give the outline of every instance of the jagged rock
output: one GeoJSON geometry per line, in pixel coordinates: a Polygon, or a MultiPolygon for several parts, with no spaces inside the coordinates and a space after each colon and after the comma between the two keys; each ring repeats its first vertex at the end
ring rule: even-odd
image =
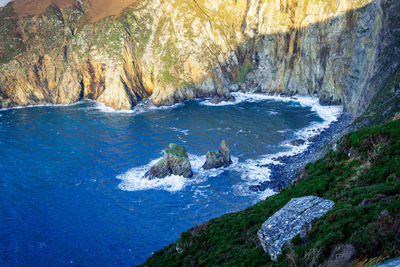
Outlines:
{"type": "Polygon", "coordinates": [[[253,191],[254,192],[258,192],[259,191],[259,187],[255,185],[251,185],[250,187],[249,185],[249,190],[253,191]]]}
{"type": "Polygon", "coordinates": [[[300,146],[304,144],[305,142],[305,140],[301,139],[296,139],[289,142],[289,144],[293,146],[300,146]]]}
{"type": "Polygon", "coordinates": [[[163,178],[173,174],[182,176],[186,178],[191,178],[193,175],[188,155],[184,147],[179,145],[173,144],[171,143],[168,148],[164,151],[164,155],[162,159],[155,164],[147,173],[146,171],[145,177],[152,179],[157,178],[163,178]]]}
{"type": "Polygon", "coordinates": [[[203,164],[203,168],[207,170],[209,169],[225,167],[229,166],[232,162],[231,158],[230,157],[230,149],[228,145],[225,140],[222,140],[221,145],[220,143],[219,151],[208,151],[206,157],[206,161],[204,165],[203,164]]]}
{"type": "Polygon", "coordinates": [[[235,97],[233,96],[228,92],[225,93],[221,95],[218,95],[218,94],[211,99],[210,102],[214,104],[217,104],[221,102],[231,102],[235,101],[235,97]]]}
{"type": "Polygon", "coordinates": [[[322,216],[330,210],[334,206],[334,202],[313,196],[306,196],[304,197],[291,199],[286,205],[267,220],[266,220],[258,231],[258,237],[265,251],[270,255],[272,260],[277,260],[277,256],[281,253],[283,245],[297,235],[301,233],[303,229],[309,225],[313,220],[322,216]]]}

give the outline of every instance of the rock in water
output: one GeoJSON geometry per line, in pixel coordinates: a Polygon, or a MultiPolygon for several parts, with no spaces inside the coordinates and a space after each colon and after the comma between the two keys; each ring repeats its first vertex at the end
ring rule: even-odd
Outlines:
{"type": "Polygon", "coordinates": [[[182,176],[186,178],[191,178],[193,175],[188,155],[185,148],[183,146],[170,143],[169,147],[164,151],[164,155],[162,159],[155,164],[148,172],[146,172],[145,176],[151,179],[158,178],[163,178],[173,174],[182,176]]]}
{"type": "Polygon", "coordinates": [[[305,142],[305,140],[301,139],[296,139],[294,140],[293,140],[289,142],[291,144],[289,145],[296,146],[300,146],[304,144],[305,142]]]}
{"type": "Polygon", "coordinates": [[[203,168],[207,170],[209,169],[225,167],[229,166],[232,162],[231,158],[230,157],[230,149],[228,145],[225,140],[222,140],[221,145],[220,143],[219,151],[208,151],[206,157],[206,161],[204,165],[203,164],[203,168]]]}
{"type": "Polygon", "coordinates": [[[225,92],[222,94],[218,94],[211,99],[210,102],[214,104],[217,104],[221,102],[231,102],[235,101],[235,97],[230,94],[230,92],[225,92]]]}
{"type": "Polygon", "coordinates": [[[334,206],[334,202],[313,196],[306,196],[304,197],[291,199],[286,205],[267,220],[266,220],[258,231],[258,237],[265,251],[270,255],[272,260],[277,260],[277,256],[281,253],[283,245],[288,242],[305,228],[307,228],[314,219],[319,218],[328,212],[334,206]]]}

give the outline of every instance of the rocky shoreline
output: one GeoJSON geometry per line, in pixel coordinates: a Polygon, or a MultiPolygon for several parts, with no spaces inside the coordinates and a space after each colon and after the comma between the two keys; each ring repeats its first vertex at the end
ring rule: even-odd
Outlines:
{"type": "Polygon", "coordinates": [[[324,129],[318,134],[310,138],[309,139],[309,144],[305,150],[298,154],[290,156],[283,156],[272,158],[273,161],[278,162],[277,164],[273,163],[265,164],[259,166],[270,169],[270,173],[269,180],[256,185],[249,186],[250,191],[265,191],[266,189],[270,189],[276,192],[280,191],[291,183],[296,174],[308,163],[318,159],[318,156],[323,149],[335,136],[339,132],[343,131],[353,120],[352,114],[344,112],[339,116],[337,120],[331,123],[328,128],[324,129]]]}

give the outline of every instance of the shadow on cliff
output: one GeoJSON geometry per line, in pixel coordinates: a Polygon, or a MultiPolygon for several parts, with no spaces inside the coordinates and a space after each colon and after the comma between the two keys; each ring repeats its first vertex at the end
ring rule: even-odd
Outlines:
{"type": "MultiPolygon", "coordinates": [[[[171,104],[191,99],[195,97],[210,97],[227,93],[227,91],[240,90],[277,94],[293,95],[297,94],[318,96],[323,103],[343,104],[346,110],[358,116],[362,112],[387,78],[400,62],[400,21],[398,17],[400,13],[400,2],[374,0],[360,8],[351,9],[341,15],[332,17],[300,27],[294,25],[304,25],[305,16],[300,23],[296,22],[298,8],[287,1],[282,1],[279,11],[289,17],[287,31],[268,34],[259,34],[259,24],[252,28],[244,21],[239,27],[246,39],[235,48],[230,48],[231,54],[221,63],[215,55],[215,68],[211,71],[214,87],[212,91],[201,90],[202,82],[209,77],[194,79],[183,87],[176,87],[171,101],[162,104],[171,104]]],[[[7,15],[0,23],[0,35],[8,37],[0,40],[0,62],[4,63],[14,58],[21,67],[29,67],[35,75],[25,81],[33,84],[44,93],[44,99],[38,99],[36,94],[28,94],[28,103],[60,103],[60,92],[71,97],[68,101],[72,102],[84,98],[98,100],[106,89],[106,77],[101,63],[84,61],[82,66],[75,62],[76,72],[71,74],[70,79],[74,79],[77,86],[76,93],[65,92],[61,90],[65,69],[56,70],[55,81],[51,82],[52,77],[46,75],[47,69],[41,67],[41,61],[29,62],[22,66],[19,59],[20,55],[27,54],[29,43],[24,42],[18,29],[14,29],[16,22],[9,13],[10,9],[4,8],[0,13],[7,15]]],[[[145,73],[132,36],[132,27],[124,24],[124,52],[122,66],[123,71],[119,79],[131,106],[148,97],[153,93],[154,81],[151,73],[145,73]]],[[[19,87],[13,74],[4,69],[2,75],[6,73],[11,84],[9,90],[0,83],[0,106],[21,104],[15,99],[15,88],[19,87]]],[[[60,43],[60,51],[54,53],[64,65],[72,64],[68,59],[68,51],[64,43],[60,43]]],[[[75,36],[80,24],[77,20],[75,27],[68,25],[71,29],[70,37],[63,36],[65,42],[75,36]]],[[[49,7],[54,17],[59,17],[61,11],[56,7],[49,7]]],[[[37,58],[43,58],[44,50],[37,58]]],[[[234,29],[229,32],[234,37],[234,29]]],[[[230,42],[225,38],[228,48],[230,42]]],[[[171,77],[175,75],[180,75],[170,72],[171,77]]]]}
{"type": "MultiPolygon", "coordinates": [[[[233,50],[232,55],[223,62],[218,62],[213,70],[215,89],[214,94],[220,95],[227,94],[226,87],[230,90],[241,90],[274,94],[280,94],[293,95],[297,94],[318,96],[323,104],[342,104],[345,109],[357,116],[363,112],[386,79],[394,70],[400,62],[400,38],[396,33],[400,31],[400,21],[398,17],[400,10],[400,2],[375,0],[359,8],[349,10],[341,15],[332,17],[300,27],[291,26],[288,31],[269,34],[260,35],[257,28],[252,29],[253,33],[246,32],[247,26],[245,20],[240,29],[247,38],[233,50]]],[[[200,98],[214,95],[201,90],[202,79],[193,81],[192,88],[187,86],[177,89],[174,95],[174,101],[169,104],[191,99],[193,95],[200,98]]],[[[281,12],[295,18],[297,12],[287,4],[281,6],[281,12]]]]}

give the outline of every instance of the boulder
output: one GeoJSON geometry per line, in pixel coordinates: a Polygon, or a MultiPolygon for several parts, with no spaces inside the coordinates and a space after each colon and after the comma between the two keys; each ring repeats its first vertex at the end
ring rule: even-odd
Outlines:
{"type": "Polygon", "coordinates": [[[223,92],[225,93],[215,95],[210,101],[211,103],[216,104],[220,103],[221,102],[231,102],[235,101],[235,97],[231,95],[229,91],[223,92]]]}
{"type": "Polygon", "coordinates": [[[185,148],[183,146],[174,144],[170,144],[168,148],[164,152],[163,158],[159,161],[146,172],[145,177],[150,179],[159,178],[163,178],[173,174],[182,176],[186,178],[191,178],[193,175],[188,155],[185,148]]]}
{"type": "Polygon", "coordinates": [[[232,162],[231,158],[230,157],[230,149],[228,145],[225,140],[222,140],[221,145],[220,143],[219,151],[208,151],[206,155],[206,161],[203,166],[203,168],[207,170],[209,169],[225,167],[229,166],[232,162]]]}
{"type": "Polygon", "coordinates": [[[289,144],[293,146],[300,146],[304,144],[305,142],[305,140],[301,139],[296,139],[289,142],[289,144]]]}
{"type": "Polygon", "coordinates": [[[328,212],[334,206],[334,202],[313,196],[307,196],[299,198],[293,198],[281,209],[264,222],[258,232],[258,237],[265,252],[266,252],[270,255],[272,260],[277,260],[277,256],[281,253],[283,246],[297,235],[306,229],[308,230],[310,224],[314,219],[319,218],[328,212]]]}

